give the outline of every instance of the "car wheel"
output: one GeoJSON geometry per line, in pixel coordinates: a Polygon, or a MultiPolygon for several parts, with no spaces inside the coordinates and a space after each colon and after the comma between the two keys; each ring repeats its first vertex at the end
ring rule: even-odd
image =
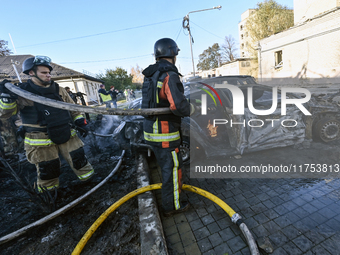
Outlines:
{"type": "Polygon", "coordinates": [[[324,142],[328,142],[333,141],[339,139],[340,135],[340,123],[338,120],[329,118],[324,118],[322,119],[316,123],[314,131],[314,135],[317,140],[320,140],[324,142]]]}
{"type": "Polygon", "coordinates": [[[192,152],[190,152],[190,143],[184,140],[180,146],[180,150],[183,162],[184,165],[190,164],[192,161],[195,155],[194,156],[194,151],[192,152]]]}

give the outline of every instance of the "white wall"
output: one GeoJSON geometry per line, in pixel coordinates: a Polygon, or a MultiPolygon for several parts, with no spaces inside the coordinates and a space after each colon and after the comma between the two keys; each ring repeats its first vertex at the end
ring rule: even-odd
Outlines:
{"type": "Polygon", "coordinates": [[[234,62],[226,64],[221,67],[216,69],[216,76],[218,76],[223,75],[221,76],[228,75],[239,75],[240,73],[239,62],[237,61],[234,62]]]}
{"type": "Polygon", "coordinates": [[[323,17],[308,22],[301,26],[297,26],[279,34],[261,40],[262,51],[261,55],[262,82],[265,83],[275,79],[279,80],[283,78],[290,78],[289,83],[300,84],[336,83],[340,81],[340,9],[323,17]],[[274,69],[275,61],[275,52],[281,50],[283,53],[283,68],[274,69]]]}
{"type": "Polygon", "coordinates": [[[71,91],[74,93],[81,92],[85,94],[84,99],[86,103],[90,105],[95,103],[95,100],[98,104],[99,100],[99,96],[98,93],[99,87],[101,83],[88,80],[81,78],[76,78],[72,80],[68,79],[62,80],[57,81],[58,84],[63,87],[70,87],[71,91]]]}
{"type": "Polygon", "coordinates": [[[308,19],[312,18],[315,16],[332,9],[339,6],[340,5],[340,1],[338,0],[294,0],[294,24],[296,24],[308,19]]]}

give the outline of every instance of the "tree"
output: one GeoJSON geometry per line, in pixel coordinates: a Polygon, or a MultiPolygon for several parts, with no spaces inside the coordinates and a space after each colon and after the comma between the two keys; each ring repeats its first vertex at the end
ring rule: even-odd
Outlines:
{"type": "Polygon", "coordinates": [[[199,55],[199,62],[197,65],[197,69],[200,70],[207,70],[211,69],[216,68],[221,64],[221,57],[220,48],[217,42],[213,46],[203,51],[203,53],[199,55]]]}
{"type": "Polygon", "coordinates": [[[96,77],[104,81],[106,91],[110,89],[110,86],[114,86],[116,90],[122,90],[131,86],[133,77],[132,74],[128,75],[127,71],[117,66],[115,70],[111,69],[106,69],[106,70],[105,74],[100,74],[96,77]]]}
{"type": "Polygon", "coordinates": [[[255,51],[255,46],[258,41],[262,39],[285,30],[294,25],[294,15],[293,10],[289,9],[285,6],[279,4],[274,0],[265,0],[264,2],[258,3],[254,13],[250,15],[246,23],[246,28],[249,33],[251,40],[251,44],[254,51],[252,55],[256,56],[255,51]]]}
{"type": "Polygon", "coordinates": [[[142,84],[143,83],[144,75],[142,73],[143,70],[137,63],[136,68],[132,67],[130,71],[130,72],[133,77],[133,78],[132,82],[134,83],[138,83],[142,84]]]}
{"type": "Polygon", "coordinates": [[[12,54],[11,50],[7,48],[7,46],[8,42],[4,40],[0,40],[0,57],[4,56],[8,56],[8,55],[12,54]]]}
{"type": "Polygon", "coordinates": [[[236,54],[237,49],[235,39],[230,35],[225,37],[225,44],[222,45],[221,54],[223,63],[227,63],[233,61],[237,56],[237,52],[236,54]]]}

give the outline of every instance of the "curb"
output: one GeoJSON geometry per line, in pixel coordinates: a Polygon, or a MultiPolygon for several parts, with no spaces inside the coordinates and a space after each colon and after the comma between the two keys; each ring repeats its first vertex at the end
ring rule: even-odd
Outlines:
{"type": "MultiPolygon", "coordinates": [[[[143,255],[159,255],[168,255],[168,252],[163,230],[161,221],[157,207],[156,200],[153,193],[149,191],[138,196],[139,215],[140,227],[141,253],[143,255]]],[[[148,172],[149,168],[148,164],[144,155],[140,154],[136,158],[137,166],[137,188],[139,188],[150,185],[150,181],[148,172]]]]}

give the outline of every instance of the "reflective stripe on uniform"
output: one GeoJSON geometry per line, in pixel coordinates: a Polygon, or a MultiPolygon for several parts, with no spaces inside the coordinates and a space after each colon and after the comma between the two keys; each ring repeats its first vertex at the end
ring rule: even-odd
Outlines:
{"type": "Polygon", "coordinates": [[[75,122],[77,119],[84,118],[83,115],[77,115],[74,119],[75,122]]]}
{"type": "Polygon", "coordinates": [[[158,134],[148,133],[144,131],[144,139],[151,142],[164,142],[164,141],[168,142],[175,141],[180,139],[180,135],[179,131],[171,133],[162,134],[158,134]]]}
{"type": "Polygon", "coordinates": [[[25,138],[25,144],[27,144],[33,146],[42,146],[46,145],[55,144],[49,139],[33,139],[26,137],[25,138]]]}
{"type": "Polygon", "coordinates": [[[94,170],[91,170],[91,171],[85,174],[81,175],[80,175],[77,177],[81,180],[87,179],[93,175],[94,174],[94,170]]]}
{"type": "MultiPolygon", "coordinates": [[[[163,85],[163,82],[159,81],[157,83],[157,88],[160,88],[161,89],[163,85]]],[[[156,102],[158,105],[159,101],[159,96],[157,91],[156,96],[156,102]]]]}
{"type": "Polygon", "coordinates": [[[17,106],[16,101],[11,103],[6,103],[1,100],[0,101],[0,108],[4,110],[8,110],[13,109],[17,106]]]}
{"type": "Polygon", "coordinates": [[[105,95],[101,93],[100,94],[100,95],[103,101],[104,102],[112,100],[112,98],[110,94],[106,95],[105,95]]]}
{"type": "MultiPolygon", "coordinates": [[[[51,139],[47,138],[48,139],[36,139],[25,137],[25,139],[24,143],[32,146],[43,146],[50,145],[54,144],[51,139]]],[[[71,133],[71,137],[76,135],[76,130],[73,130],[72,128],[71,133]]]]}
{"type": "Polygon", "coordinates": [[[44,193],[44,189],[49,190],[53,190],[51,189],[57,188],[60,186],[58,185],[54,185],[50,186],[47,186],[49,187],[43,186],[43,187],[42,189],[39,185],[38,188],[38,192],[42,193],[43,191],[44,193]]]}
{"type": "Polygon", "coordinates": [[[158,118],[157,118],[154,123],[153,126],[153,132],[154,134],[158,134],[159,133],[158,130],[158,118]]]}
{"type": "Polygon", "coordinates": [[[179,188],[178,171],[179,163],[176,151],[172,151],[171,153],[172,155],[174,167],[173,168],[173,184],[174,198],[174,202],[175,208],[176,210],[180,209],[179,196],[179,188]]]}

